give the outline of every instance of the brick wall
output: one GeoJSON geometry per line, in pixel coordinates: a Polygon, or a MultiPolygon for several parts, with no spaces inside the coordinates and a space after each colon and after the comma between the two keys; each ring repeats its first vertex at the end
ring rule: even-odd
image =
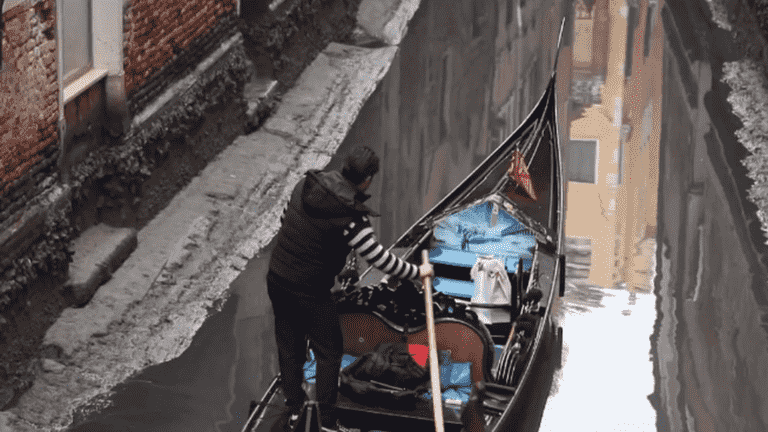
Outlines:
{"type": "Polygon", "coordinates": [[[134,114],[162,92],[171,83],[189,71],[189,67],[195,65],[222,40],[222,33],[236,30],[236,0],[196,0],[179,2],[175,0],[133,0],[126,7],[124,14],[124,56],[125,88],[129,103],[129,110],[134,114]]]}
{"type": "Polygon", "coordinates": [[[36,187],[41,173],[55,164],[58,150],[58,108],[57,53],[55,37],[55,0],[44,0],[33,5],[31,1],[26,1],[5,12],[2,17],[5,23],[2,46],[3,64],[0,73],[0,224],[8,212],[10,206],[36,187]]]}

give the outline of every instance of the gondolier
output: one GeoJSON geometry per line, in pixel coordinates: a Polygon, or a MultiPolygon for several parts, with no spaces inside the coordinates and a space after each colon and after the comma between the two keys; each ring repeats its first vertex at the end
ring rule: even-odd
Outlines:
{"type": "Polygon", "coordinates": [[[297,417],[306,398],[302,385],[307,336],[311,340],[317,361],[316,398],[319,403],[323,425],[335,426],[333,407],[337,397],[337,384],[342,355],[343,342],[337,309],[330,293],[336,277],[343,268],[349,253],[353,250],[372,265],[397,278],[406,279],[417,279],[419,275],[418,267],[399,258],[389,252],[378,242],[368,218],[378,215],[363,203],[370,197],[365,192],[379,168],[379,159],[370,148],[362,146],[353,149],[346,159],[342,172],[310,170],[296,186],[282,217],[282,225],[277,236],[277,243],[272,253],[267,277],[268,293],[274,309],[276,338],[284,395],[292,417],[297,417]]]}

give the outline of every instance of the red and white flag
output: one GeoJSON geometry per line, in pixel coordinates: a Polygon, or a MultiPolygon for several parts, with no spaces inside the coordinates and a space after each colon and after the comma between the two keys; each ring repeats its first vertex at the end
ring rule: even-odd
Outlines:
{"type": "Polygon", "coordinates": [[[533,200],[537,200],[537,197],[534,191],[532,180],[527,166],[522,155],[519,150],[515,150],[511,157],[511,164],[507,174],[520,185],[533,200]]]}

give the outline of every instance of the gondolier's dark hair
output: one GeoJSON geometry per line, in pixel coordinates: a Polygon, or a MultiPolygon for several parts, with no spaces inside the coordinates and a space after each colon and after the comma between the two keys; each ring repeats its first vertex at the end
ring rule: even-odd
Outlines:
{"type": "Polygon", "coordinates": [[[356,185],[364,182],[367,178],[371,177],[377,173],[379,169],[379,159],[373,150],[365,146],[357,146],[346,157],[344,166],[342,169],[342,175],[356,185]]]}

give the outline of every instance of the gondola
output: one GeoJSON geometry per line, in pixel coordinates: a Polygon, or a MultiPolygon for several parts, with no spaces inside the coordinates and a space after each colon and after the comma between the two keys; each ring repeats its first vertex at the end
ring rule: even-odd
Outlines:
{"type": "MultiPolygon", "coordinates": [[[[544,94],[520,126],[453,190],[406,231],[389,249],[405,260],[421,265],[423,250],[427,251],[435,276],[431,283],[435,338],[444,379],[440,378],[444,431],[476,430],[493,431],[525,430],[541,421],[532,405],[539,404],[542,413],[552,376],[562,348],[562,330],[554,320],[552,311],[556,297],[565,293],[564,225],[564,179],[557,119],[556,86],[556,63],[544,94]]],[[[359,282],[339,291],[337,301],[344,337],[345,367],[385,343],[405,343],[415,353],[427,344],[426,312],[419,282],[389,280],[373,266],[362,273],[359,282]]],[[[435,430],[435,417],[430,393],[402,405],[373,403],[350,392],[340,391],[336,409],[342,430],[421,431],[435,430]]],[[[283,431],[279,423],[285,408],[278,374],[260,401],[253,402],[243,432],[283,431]]],[[[316,406],[309,404],[295,430],[318,430],[316,406]]],[[[311,393],[313,359],[309,348],[305,383],[311,393]]],[[[406,389],[379,383],[395,392],[406,389]]]]}

